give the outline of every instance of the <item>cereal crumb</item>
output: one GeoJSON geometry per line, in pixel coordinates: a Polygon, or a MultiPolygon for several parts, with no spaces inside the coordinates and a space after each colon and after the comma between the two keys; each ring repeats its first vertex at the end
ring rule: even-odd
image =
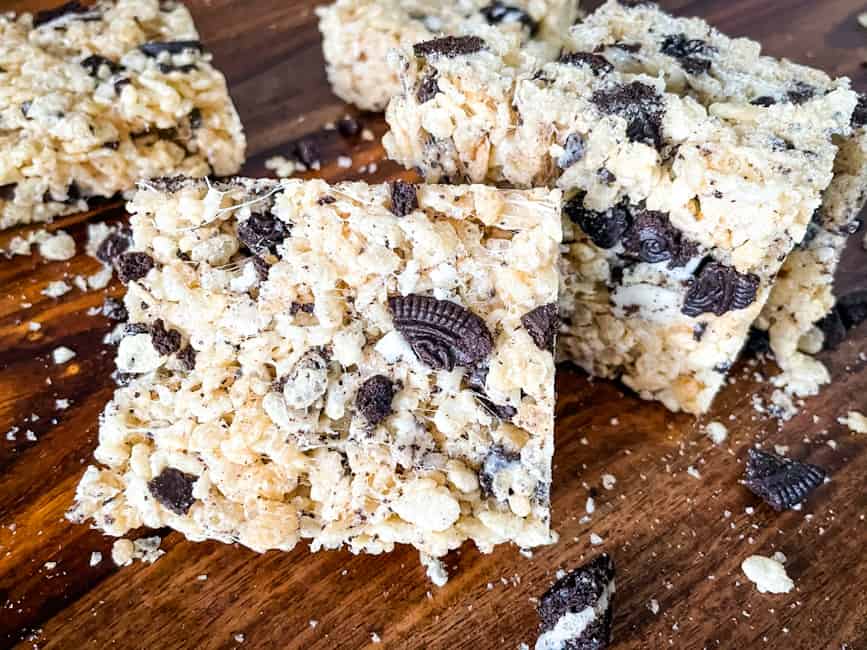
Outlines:
{"type": "Polygon", "coordinates": [[[318,623],[318,621],[314,619],[310,619],[308,624],[311,629],[315,629],[317,627],[318,623]]]}
{"type": "Polygon", "coordinates": [[[781,564],[785,564],[787,562],[787,558],[785,554],[780,551],[776,551],[770,558],[781,564]]]}
{"type": "Polygon", "coordinates": [[[233,635],[233,639],[238,643],[244,643],[245,639],[245,635],[242,633],[237,633],[233,635]]]}
{"type": "Polygon", "coordinates": [[[286,158],[282,156],[274,156],[265,161],[265,165],[266,169],[273,171],[278,178],[288,178],[301,171],[306,171],[306,168],[295,161],[286,158]]]}
{"type": "Polygon", "coordinates": [[[60,230],[39,242],[39,252],[43,258],[52,261],[65,261],[74,257],[76,252],[74,239],[64,231],[60,230]]]}
{"type": "Polygon", "coordinates": [[[700,473],[695,467],[691,466],[690,465],[687,469],[687,474],[692,477],[698,480],[702,478],[700,473]]]}
{"type": "Polygon", "coordinates": [[[716,421],[712,421],[706,425],[705,430],[706,434],[714,444],[721,445],[728,438],[728,429],[723,423],[716,421]]]}
{"type": "Polygon", "coordinates": [[[596,533],[590,533],[590,541],[591,545],[596,546],[604,544],[604,539],[596,533]]]}
{"type": "Polygon", "coordinates": [[[55,399],[55,408],[58,410],[65,410],[69,408],[70,402],[68,399],[55,399]]]}
{"type": "Polygon", "coordinates": [[[362,140],[367,141],[374,141],[375,137],[374,133],[370,129],[366,128],[362,130],[361,135],[362,140]]]}
{"type": "Polygon", "coordinates": [[[52,357],[54,364],[61,365],[66,363],[76,357],[76,353],[68,347],[61,346],[53,350],[52,357]]]}
{"type": "Polygon", "coordinates": [[[134,546],[132,541],[124,538],[122,538],[115,541],[112,547],[111,556],[114,563],[118,566],[127,566],[131,564],[133,560],[134,546]]]}
{"type": "Polygon", "coordinates": [[[50,298],[58,298],[69,292],[72,288],[67,283],[61,280],[62,281],[52,281],[40,292],[44,295],[50,298]]]}
{"type": "Polygon", "coordinates": [[[658,601],[656,599],[652,599],[647,603],[647,607],[654,615],[658,614],[660,609],[658,601]]]}
{"type": "Polygon", "coordinates": [[[851,411],[844,417],[838,418],[838,422],[848,427],[851,431],[856,433],[867,434],[867,416],[857,411],[851,411]]]}
{"type": "Polygon", "coordinates": [[[794,588],[794,584],[787,574],[782,563],[774,559],[758,555],[752,555],[742,562],[741,568],[748,579],[753,582],[760,593],[772,593],[777,594],[788,593],[794,588]]]}
{"type": "Polygon", "coordinates": [[[202,582],[207,581],[208,577],[207,574],[201,574],[196,577],[197,581],[201,581],[202,582]]]}
{"type": "Polygon", "coordinates": [[[375,644],[377,644],[381,643],[381,637],[375,632],[371,632],[371,642],[375,644]]]}
{"type": "Polygon", "coordinates": [[[595,501],[592,497],[588,497],[586,502],[585,509],[588,514],[593,514],[595,511],[595,501]]]}
{"type": "Polygon", "coordinates": [[[352,167],[353,162],[351,157],[347,156],[339,156],[337,159],[337,164],[339,168],[344,169],[348,169],[352,167]]]}
{"type": "Polygon", "coordinates": [[[42,327],[43,326],[39,323],[35,321],[30,321],[28,324],[28,331],[33,332],[39,331],[42,327]]]}
{"type": "Polygon", "coordinates": [[[101,563],[103,557],[101,552],[95,551],[91,553],[89,564],[90,567],[95,567],[101,563]]]}
{"type": "Polygon", "coordinates": [[[49,571],[50,571],[56,568],[57,564],[57,562],[47,562],[44,564],[44,568],[49,571]]]}
{"type": "Polygon", "coordinates": [[[617,478],[610,474],[603,474],[601,478],[604,489],[608,490],[612,490],[617,482],[617,478]]]}
{"type": "Polygon", "coordinates": [[[420,552],[420,562],[425,567],[428,578],[438,587],[443,587],[448,581],[449,576],[442,561],[425,553],[420,552]]]}

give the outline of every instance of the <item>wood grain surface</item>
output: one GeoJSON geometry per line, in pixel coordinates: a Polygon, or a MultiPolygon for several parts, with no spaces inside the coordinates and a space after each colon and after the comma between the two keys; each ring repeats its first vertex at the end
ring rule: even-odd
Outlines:
{"type": "MultiPolygon", "coordinates": [[[[753,372],[776,373],[773,364],[742,361],[710,416],[700,421],[640,401],[610,382],[594,381],[568,367],[560,368],[553,510],[561,541],[526,558],[508,546],[484,556],[469,545],[447,557],[452,579],[442,590],[430,585],[411,548],[380,557],[356,557],[346,552],[309,553],[302,544],[292,552],[257,555],[244,548],[186,541],[177,534],[159,530],[166,555],[154,564],[117,569],[109,559],[111,539],[63,520],[76,484],[95,445],[98,413],[112,392],[113,351],[100,342],[111,325],[87,310],[102,303],[105,293],[72,291],[58,300],[40,294],[50,280],[94,272],[98,265],[83,254],[86,222],[123,219],[123,208],[117,203],[54,224],[76,236],[80,254],[69,262],[49,263],[37,255],[0,261],[0,647],[77,648],[358,648],[515,649],[536,637],[535,599],[551,584],[557,569],[571,569],[603,549],[614,556],[618,569],[614,638],[616,648],[867,649],[867,436],[852,434],[835,420],[850,409],[867,409],[867,323],[834,352],[822,354],[833,370],[834,384],[804,404],[800,414],[783,425],[754,411],[753,395],[767,399],[773,388],[754,379],[753,372]],[[757,442],[789,446],[789,455],[826,466],[833,479],[817,490],[801,512],[774,513],[738,484],[747,447],[757,442]],[[762,595],[744,578],[739,565],[747,555],[783,552],[797,590],[782,596],[762,595]],[[729,426],[729,441],[717,448],[703,435],[703,424],[715,418],[729,426]],[[51,364],[51,351],[61,344],[77,351],[77,358],[62,367],[51,364]],[[596,511],[589,522],[581,522],[588,496],[595,495],[596,511]],[[617,477],[613,490],[601,487],[603,473],[617,477]],[[102,552],[102,563],[88,566],[93,551],[102,552]],[[598,548],[589,543],[591,531],[605,540],[598,548]],[[58,398],[71,401],[66,410],[56,408],[58,398]],[[43,327],[29,332],[31,320],[43,327]]],[[[193,0],[189,4],[218,65],[224,70],[248,133],[251,157],[245,172],[265,176],[264,159],[290,150],[293,140],[313,134],[324,144],[324,178],[383,180],[396,174],[378,143],[321,132],[324,123],[353,112],[328,92],[311,0],[193,0]],[[340,170],[336,156],[351,154],[354,167],[340,170]],[[375,162],[373,175],[358,169],[375,162]]],[[[856,24],[861,0],[673,0],[662,5],[677,12],[703,16],[730,33],[761,38],[767,51],[849,76],[860,90],[867,88],[867,33],[856,24]]],[[[866,288],[865,255],[854,236],[839,277],[840,292],[866,288]]],[[[1,2],[3,10],[41,9],[56,2],[1,2]]],[[[380,116],[359,116],[379,136],[386,130],[380,116]]]]}

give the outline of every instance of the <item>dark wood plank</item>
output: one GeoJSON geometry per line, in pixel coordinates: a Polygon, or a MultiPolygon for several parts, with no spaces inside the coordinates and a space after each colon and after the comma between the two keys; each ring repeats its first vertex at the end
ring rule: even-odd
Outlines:
{"type": "MultiPolygon", "coordinates": [[[[82,254],[67,263],[46,263],[37,256],[0,262],[0,647],[80,648],[108,646],[120,648],[355,648],[369,645],[374,631],[388,648],[514,648],[535,638],[534,602],[561,568],[572,568],[601,549],[613,553],[619,568],[615,638],[617,648],[867,648],[867,521],[867,437],[850,434],[835,419],[850,409],[867,409],[867,326],[862,326],[837,351],[823,355],[832,367],[835,382],[785,425],[755,414],[750,403],[754,392],[767,398],[772,389],[753,380],[754,367],[742,363],[710,416],[699,421],[641,401],[609,382],[592,382],[568,366],[560,371],[554,509],[560,542],[527,559],[510,547],[485,556],[468,546],[448,556],[453,578],[443,590],[430,586],[412,550],[404,548],[386,557],[355,557],[344,551],[309,555],[305,548],[259,556],[245,549],[212,543],[194,544],[163,530],[165,556],[153,565],[116,569],[108,558],[111,540],[62,518],[95,443],[98,413],[111,394],[112,351],[100,341],[112,325],[86,311],[102,302],[104,294],[73,291],[56,301],[39,294],[59,274],[88,274],[98,267],[82,254]],[[825,465],[834,479],[816,492],[802,513],[774,514],[737,484],[746,448],[757,442],[790,445],[792,455],[825,465]],[[798,591],[785,596],[759,595],[740,573],[740,561],[752,553],[770,554],[784,551],[798,591]],[[732,435],[720,449],[702,435],[703,422],[724,420],[732,435]],[[52,366],[49,353],[60,344],[73,348],[79,355],[66,366],[52,366]],[[596,495],[597,510],[588,524],[580,521],[590,491],[596,495]],[[600,487],[605,472],[618,477],[613,491],[600,487]],[[95,569],[87,564],[93,550],[106,557],[95,569]],[[605,539],[598,549],[588,543],[591,531],[605,539]],[[22,428],[13,442],[2,435],[15,425],[22,428]],[[69,410],[54,409],[58,398],[71,399],[69,410]],[[31,319],[43,324],[38,333],[27,330],[31,319]],[[646,606],[652,598],[660,604],[656,616],[646,606]],[[686,474],[688,466],[699,470],[700,481],[686,474]],[[29,427],[38,440],[25,439],[29,427]]],[[[379,181],[403,172],[384,160],[381,145],[321,132],[323,124],[353,111],[331,95],[326,84],[312,0],[196,0],[190,3],[204,37],[226,75],[248,131],[251,155],[245,173],[264,176],[267,156],[289,151],[296,138],[316,136],[326,156],[321,175],[332,180],[358,178],[379,181]],[[353,169],[338,169],[337,154],[353,155],[353,169]],[[358,166],[377,163],[375,174],[359,174],[358,166]]],[[[857,88],[867,89],[867,35],[854,20],[862,7],[853,0],[673,0],[661,4],[679,13],[702,15],[732,34],[761,38],[767,52],[851,76],[857,88]]],[[[854,237],[839,276],[841,292],[867,287],[864,253],[854,237]]],[[[123,211],[110,207],[57,222],[83,246],[88,221],[119,218],[123,211]]],[[[54,0],[18,0],[3,3],[3,9],[41,8],[57,4],[54,0]]],[[[379,138],[386,129],[380,115],[360,116],[379,138]]]]}

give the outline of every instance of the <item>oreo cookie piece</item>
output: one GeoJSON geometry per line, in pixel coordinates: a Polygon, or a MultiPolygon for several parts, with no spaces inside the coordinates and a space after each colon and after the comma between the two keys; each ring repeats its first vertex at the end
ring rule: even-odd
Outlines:
{"type": "Polygon", "coordinates": [[[88,74],[95,78],[99,76],[99,70],[103,65],[107,67],[111,74],[116,74],[124,70],[124,67],[116,62],[99,55],[94,54],[87,57],[81,61],[81,66],[87,70],[88,74]]]}
{"type": "Polygon", "coordinates": [[[506,449],[500,445],[494,445],[487,454],[478,473],[478,478],[482,495],[486,497],[494,497],[498,499],[505,498],[509,495],[503,494],[498,494],[496,487],[497,476],[502,472],[520,464],[520,454],[506,449]]]}
{"type": "Polygon", "coordinates": [[[485,323],[480,317],[452,301],[438,300],[432,297],[411,294],[407,296],[391,297],[388,302],[396,330],[407,340],[417,357],[431,368],[453,370],[455,366],[471,367],[485,360],[493,349],[493,338],[485,323]]]}
{"type": "Polygon", "coordinates": [[[106,264],[112,265],[118,256],[126,252],[131,244],[131,232],[127,229],[121,229],[107,236],[100,244],[97,249],[95,254],[98,260],[106,264]]]}
{"type": "Polygon", "coordinates": [[[777,100],[775,98],[768,96],[761,96],[754,99],[750,102],[753,105],[764,107],[769,107],[777,104],[777,100]]]}
{"type": "Polygon", "coordinates": [[[678,60],[685,71],[691,74],[702,74],[707,72],[712,64],[710,57],[717,53],[717,49],[701,39],[690,39],[683,33],[667,35],[661,44],[661,52],[678,60]]]}
{"type": "Polygon", "coordinates": [[[817,487],[822,484],[826,476],[825,470],[812,464],[791,460],[775,454],[750,448],[748,452],[748,456],[743,483],[752,492],[761,498],[776,511],[783,511],[791,508],[800,503],[817,487]]]}
{"type": "Polygon", "coordinates": [[[17,185],[17,183],[9,183],[11,184],[0,185],[0,200],[7,201],[13,201],[15,197],[15,193],[17,185]]]}
{"type": "Polygon", "coordinates": [[[632,219],[626,198],[619,204],[604,211],[596,211],[585,208],[583,204],[585,193],[579,193],[564,204],[564,211],[573,223],[577,224],[596,246],[603,249],[611,249],[618,244],[631,225],[632,219]]]}
{"type": "Polygon", "coordinates": [[[181,334],[176,330],[166,328],[163,319],[157,319],[152,325],[150,331],[152,345],[159,354],[164,356],[172,354],[178,351],[181,345],[181,334]]]}
{"type": "Polygon", "coordinates": [[[148,489],[155,499],[166,508],[178,515],[186,515],[195,500],[193,496],[193,486],[198,477],[167,466],[157,477],[148,482],[148,489]]]}
{"type": "Polygon", "coordinates": [[[787,92],[787,97],[789,101],[797,105],[803,104],[813,98],[816,94],[816,87],[801,81],[797,81],[793,85],[787,92]]]}
{"type": "Polygon", "coordinates": [[[556,334],[559,327],[558,307],[556,303],[551,303],[535,308],[521,317],[521,323],[539,349],[553,352],[556,334]]]}
{"type": "Polygon", "coordinates": [[[538,607],[541,633],[535,645],[535,650],[603,650],[610,645],[613,617],[613,598],[615,591],[615,566],[609,555],[602,554],[558,580],[539,599],[538,607]]]}
{"type": "Polygon", "coordinates": [[[197,353],[189,344],[179,351],[176,356],[183,369],[187,371],[192,371],[195,367],[197,353]]]}
{"type": "Polygon", "coordinates": [[[402,217],[408,215],[419,208],[416,185],[399,180],[396,180],[391,185],[391,202],[390,211],[398,217],[402,217]]]}
{"type": "Polygon", "coordinates": [[[562,169],[566,169],[582,159],[585,153],[585,144],[584,139],[580,133],[573,133],[568,135],[563,146],[564,150],[557,162],[558,166],[562,169]]]}
{"type": "Polygon", "coordinates": [[[416,57],[444,56],[448,58],[453,58],[478,52],[486,48],[486,44],[483,39],[476,36],[447,36],[415,44],[412,48],[416,57]]]}
{"type": "Polygon", "coordinates": [[[101,311],[103,315],[111,320],[120,321],[126,321],[128,318],[128,313],[122,301],[110,296],[105,298],[101,311]]]}
{"type": "Polygon", "coordinates": [[[485,389],[486,385],[486,379],[490,368],[486,365],[479,365],[470,372],[467,377],[468,386],[476,393],[476,398],[483,406],[488,411],[493,415],[503,421],[511,421],[513,417],[517,414],[517,409],[511,405],[494,403],[487,394],[485,389]]]}
{"type": "Polygon", "coordinates": [[[538,30],[538,24],[529,13],[520,8],[504,3],[499,0],[496,0],[489,5],[481,9],[481,13],[489,24],[493,25],[507,23],[519,23],[528,29],[531,36],[535,35],[538,30]]]}
{"type": "Polygon", "coordinates": [[[356,407],[370,425],[375,426],[391,414],[392,410],[392,402],[394,395],[394,386],[392,380],[382,375],[376,375],[366,380],[359,388],[356,395],[356,407]]]}
{"type": "Polygon", "coordinates": [[[670,268],[682,267],[698,253],[698,245],[684,238],[681,232],[672,225],[667,215],[661,212],[640,209],[632,212],[632,223],[621,239],[626,256],[647,263],[656,263],[668,261],[670,268]]]}
{"type": "Polygon", "coordinates": [[[258,255],[267,252],[276,254],[277,248],[291,233],[291,226],[269,212],[253,214],[239,225],[237,231],[238,239],[254,253],[258,255]]]}
{"type": "Polygon", "coordinates": [[[557,60],[558,63],[570,65],[578,67],[581,66],[586,66],[590,68],[594,75],[598,76],[609,73],[614,70],[614,67],[609,61],[599,54],[584,52],[563,52],[557,60]]]}
{"type": "Polygon", "coordinates": [[[630,141],[643,143],[658,149],[662,147],[663,139],[662,130],[663,100],[655,88],[646,84],[636,81],[628,84],[620,84],[595,91],[591,99],[603,114],[620,116],[627,121],[627,136],[630,141]]]}
{"type": "Polygon", "coordinates": [[[33,27],[38,27],[52,22],[67,15],[81,14],[89,14],[93,9],[76,1],[71,1],[52,9],[40,11],[35,14],[33,20],[33,27]]]}
{"type": "Polygon", "coordinates": [[[852,114],[851,123],[852,128],[858,128],[867,126],[867,94],[861,94],[859,93],[856,107],[852,114]]]}
{"type": "Polygon", "coordinates": [[[136,281],[145,277],[150,270],[155,267],[154,260],[147,253],[141,252],[125,252],[116,258],[114,264],[115,268],[122,283],[127,284],[131,281],[136,281]]]}
{"type": "Polygon", "coordinates": [[[196,40],[182,40],[180,41],[156,42],[149,42],[139,46],[139,50],[147,56],[153,58],[158,57],[161,53],[166,52],[172,55],[179,54],[189,50],[195,51],[200,53],[205,50],[201,42],[196,40]]]}
{"type": "Polygon", "coordinates": [[[741,274],[733,268],[714,261],[706,261],[698,270],[696,275],[691,281],[681,312],[687,316],[696,317],[706,313],[713,313],[719,317],[731,311],[747,308],[755,301],[759,285],[759,278],[753,274],[741,274]]]}
{"type": "Polygon", "coordinates": [[[437,79],[437,70],[432,70],[422,78],[416,92],[416,99],[421,104],[428,102],[440,92],[437,79]]]}

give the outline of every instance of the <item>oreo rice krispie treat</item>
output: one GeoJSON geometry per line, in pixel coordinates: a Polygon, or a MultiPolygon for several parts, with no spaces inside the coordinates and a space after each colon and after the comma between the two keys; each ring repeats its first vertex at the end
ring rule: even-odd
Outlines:
{"type": "Polygon", "coordinates": [[[507,2],[484,0],[338,0],[334,4],[318,8],[328,77],[334,91],[341,99],[367,110],[383,110],[391,97],[400,91],[400,80],[388,61],[389,51],[443,35],[457,35],[495,30],[514,39],[525,47],[516,50],[516,56],[529,65],[538,59],[550,60],[556,57],[578,12],[578,0],[511,0],[507,2]]]}
{"type": "Polygon", "coordinates": [[[212,66],[187,9],[181,3],[152,0],[102,0],[92,4],[70,2],[56,9],[33,14],[0,14],[0,145],[5,153],[0,160],[0,228],[50,220],[57,216],[87,210],[88,198],[112,196],[132,188],[138,179],[178,173],[201,176],[211,174],[224,175],[237,172],[244,159],[245,137],[222,74],[212,66]]]}
{"type": "Polygon", "coordinates": [[[140,526],[170,526],[193,540],[236,541],[255,550],[290,549],[301,539],[310,539],[312,550],[348,545],[353,552],[384,553],[398,543],[412,544],[427,556],[438,557],[470,538],[485,552],[509,540],[525,548],[552,542],[549,513],[554,405],[554,357],[561,199],[558,190],[499,190],[485,186],[383,185],[238,179],[209,186],[204,181],[169,179],[143,184],[129,205],[134,245],[113,262],[128,289],[124,304],[129,317],[116,355],[121,384],[102,415],[95,466],[88,468],[77,490],[73,519],[92,519],[96,527],[115,537],[140,526]]]}
{"type": "Polygon", "coordinates": [[[701,414],[707,410],[767,300],[780,267],[804,233],[831,179],[837,148],[831,138],[848,134],[857,96],[842,79],[829,92],[749,110],[726,106],[707,108],[690,96],[667,91],[664,79],[639,72],[620,71],[594,46],[580,52],[569,52],[529,73],[515,68],[503,52],[509,45],[473,37],[438,39],[414,45],[402,58],[402,93],[391,101],[386,114],[391,130],[383,141],[390,158],[420,170],[429,181],[484,182],[522,187],[555,186],[565,190],[560,353],[598,376],[618,377],[645,398],[659,400],[672,409],[701,414]]]}
{"type": "MultiPolygon", "coordinates": [[[[822,71],[761,55],[761,45],[745,38],[731,39],[697,18],[674,18],[651,3],[624,3],[611,0],[571,31],[573,51],[597,51],[620,72],[643,73],[663,78],[669,91],[693,97],[711,112],[724,116],[735,114],[746,121],[781,104],[802,105],[813,97],[825,95],[841,85],[822,71]]],[[[867,196],[867,98],[861,97],[851,120],[851,129],[833,136],[839,151],[834,164],[834,176],[805,236],[783,265],[770,297],[756,325],[769,331],[771,346],[784,373],[775,380],[797,395],[812,394],[831,379],[823,365],[798,350],[815,352],[822,342],[813,326],[834,306],[833,277],[847,240],[861,226],[858,217],[867,196]]]]}

